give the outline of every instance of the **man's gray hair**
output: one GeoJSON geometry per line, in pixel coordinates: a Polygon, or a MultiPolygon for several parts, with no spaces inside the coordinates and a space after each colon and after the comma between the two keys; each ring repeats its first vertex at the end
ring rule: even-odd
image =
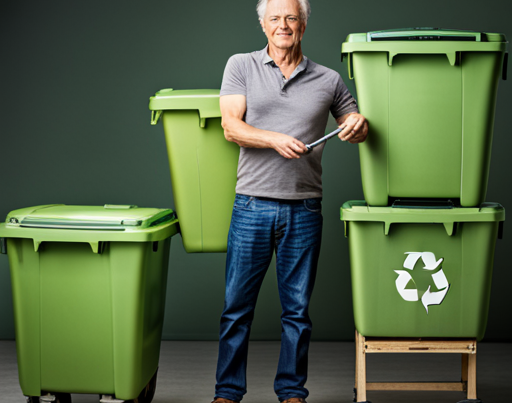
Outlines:
{"type": "MultiPolygon", "coordinates": [[[[299,4],[300,12],[300,18],[306,25],[311,12],[309,0],[296,0],[299,4]]],[[[269,0],[259,0],[256,9],[260,20],[263,20],[264,18],[267,6],[269,0]]]]}

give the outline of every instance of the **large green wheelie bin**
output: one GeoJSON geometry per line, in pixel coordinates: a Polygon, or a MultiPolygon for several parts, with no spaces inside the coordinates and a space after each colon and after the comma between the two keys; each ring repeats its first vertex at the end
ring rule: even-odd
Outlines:
{"type": "Polygon", "coordinates": [[[54,401],[62,403],[70,402],[70,393],[99,394],[104,401],[133,401],[138,398],[138,403],[148,403],[152,400],[156,381],[164,313],[171,236],[177,233],[177,222],[173,210],[116,205],[107,205],[103,207],[54,205],[44,205],[12,211],[0,226],[1,251],[8,254],[11,274],[19,376],[22,392],[33,402],[54,401]]]}
{"type": "Polygon", "coordinates": [[[394,207],[370,207],[363,201],[351,201],[344,204],[341,209],[341,217],[345,225],[345,235],[349,240],[354,317],[357,330],[364,336],[393,337],[483,338],[486,329],[496,239],[501,233],[505,212],[501,205],[494,203],[484,203],[479,207],[469,208],[416,205],[396,203],[394,207]]]}
{"type": "Polygon", "coordinates": [[[369,121],[370,132],[366,141],[359,145],[362,180],[365,199],[370,205],[385,206],[395,198],[450,198],[459,201],[461,206],[474,207],[485,201],[489,170],[497,90],[500,73],[506,78],[506,38],[503,34],[420,28],[350,34],[342,46],[342,55],[346,57],[350,78],[355,80],[358,102],[361,112],[369,121]]]}
{"type": "Polygon", "coordinates": [[[221,117],[219,103],[219,90],[179,90],[165,89],[156,93],[150,100],[149,107],[152,112],[151,124],[156,125],[161,117],[163,121],[169,160],[175,209],[179,219],[184,248],[188,252],[225,252],[227,247],[227,238],[235,192],[239,146],[226,140],[221,125],[221,117]]]}

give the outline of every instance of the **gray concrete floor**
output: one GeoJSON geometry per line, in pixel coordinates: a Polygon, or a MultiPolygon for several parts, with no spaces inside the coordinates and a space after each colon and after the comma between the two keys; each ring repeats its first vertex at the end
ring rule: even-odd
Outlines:
{"type": "MultiPolygon", "coordinates": [[[[213,395],[217,349],[217,342],[192,342],[166,341],[162,345],[157,387],[154,403],[209,403],[213,395]]],[[[310,349],[309,379],[306,385],[310,392],[309,403],[351,403],[353,398],[354,362],[354,344],[349,342],[313,342],[310,349]]],[[[456,381],[460,379],[460,354],[374,354],[367,357],[367,376],[369,381],[456,381]]],[[[485,403],[512,402],[512,343],[487,343],[478,344],[477,371],[478,397],[485,403]]],[[[243,403],[277,402],[272,386],[279,350],[279,342],[251,342],[248,369],[248,391],[243,403]]],[[[0,341],[0,403],[13,403],[25,401],[18,383],[15,343],[11,341],[0,341]]],[[[374,403],[433,403],[455,403],[466,398],[463,392],[392,392],[370,391],[367,398],[374,403]]],[[[72,395],[73,403],[89,403],[98,402],[98,395],[72,395]]]]}

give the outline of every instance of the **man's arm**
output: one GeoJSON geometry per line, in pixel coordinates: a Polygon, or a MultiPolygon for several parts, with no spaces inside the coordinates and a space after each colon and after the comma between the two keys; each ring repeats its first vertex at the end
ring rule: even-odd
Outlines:
{"type": "Polygon", "coordinates": [[[220,106],[222,118],[222,126],[224,130],[225,137],[228,141],[236,143],[240,146],[252,148],[272,148],[285,158],[289,159],[300,158],[300,154],[304,154],[307,150],[304,144],[300,141],[288,135],[276,132],[258,129],[242,121],[246,111],[246,97],[243,95],[225,95],[220,97],[220,106]]]}
{"type": "Polygon", "coordinates": [[[368,133],[368,123],[362,114],[352,112],[344,115],[336,119],[338,126],[341,127],[342,125],[346,127],[337,135],[343,141],[347,141],[353,144],[364,142],[366,140],[368,133]]]}

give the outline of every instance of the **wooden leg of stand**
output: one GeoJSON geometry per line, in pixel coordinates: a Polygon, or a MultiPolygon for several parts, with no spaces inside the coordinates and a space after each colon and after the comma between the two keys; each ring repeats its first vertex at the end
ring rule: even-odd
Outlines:
{"type": "Polygon", "coordinates": [[[477,399],[476,386],[476,353],[468,354],[468,369],[467,392],[467,399],[477,399]]]}
{"type": "Polygon", "coordinates": [[[366,402],[366,358],[364,346],[365,340],[364,336],[361,336],[356,330],[356,391],[357,389],[356,398],[356,402],[366,402]]]}
{"type": "Polygon", "coordinates": [[[463,385],[463,390],[467,392],[468,371],[468,354],[461,354],[461,382],[463,385]]]}

